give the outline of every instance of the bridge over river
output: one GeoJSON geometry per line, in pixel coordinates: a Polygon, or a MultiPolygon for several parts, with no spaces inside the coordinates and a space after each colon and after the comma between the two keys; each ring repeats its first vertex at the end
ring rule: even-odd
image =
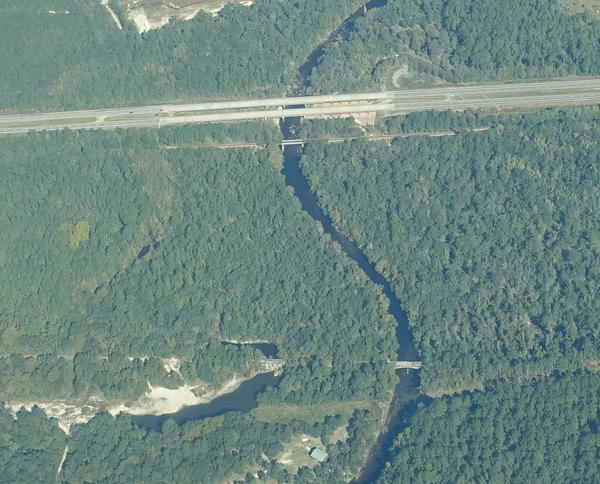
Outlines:
{"type": "Polygon", "coordinates": [[[98,129],[163,127],[167,125],[270,119],[329,116],[333,115],[350,116],[361,113],[381,113],[385,115],[428,110],[457,110],[527,106],[571,105],[584,103],[591,104],[600,103],[600,78],[593,78],[497,84],[460,85],[407,90],[328,94],[321,95],[179,104],[106,108],[72,111],[38,113],[0,114],[0,134],[13,134],[41,131],[69,129],[98,129]]]}
{"type": "MultiPolygon", "coordinates": [[[[285,359],[269,358],[258,360],[258,363],[266,369],[275,370],[282,368],[287,365],[287,361],[285,359]]],[[[406,361],[388,360],[387,363],[394,366],[395,369],[411,369],[418,370],[422,368],[422,363],[418,361],[406,361]]],[[[362,361],[359,363],[367,363],[366,361],[362,361]]]]}

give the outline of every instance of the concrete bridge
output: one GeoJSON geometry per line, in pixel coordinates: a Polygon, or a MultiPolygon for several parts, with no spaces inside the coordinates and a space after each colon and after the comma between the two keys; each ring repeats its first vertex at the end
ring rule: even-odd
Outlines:
{"type": "MultiPolygon", "coordinates": [[[[284,359],[274,359],[266,358],[257,361],[257,363],[266,369],[271,369],[276,370],[284,367],[288,362],[284,359]]],[[[418,361],[397,361],[391,360],[387,362],[396,369],[409,369],[418,370],[422,368],[422,363],[418,361]]],[[[363,361],[359,363],[367,363],[369,362],[363,361]]]]}
{"type": "Polygon", "coordinates": [[[524,106],[528,107],[557,105],[600,104],[600,78],[589,79],[569,79],[523,83],[462,85],[395,91],[329,94],[325,95],[194,103],[91,109],[86,110],[40,113],[0,114],[0,134],[15,134],[33,131],[43,131],[71,129],[158,128],[170,125],[268,119],[341,115],[348,117],[361,113],[382,113],[386,115],[432,110],[458,110],[524,106]]]}
{"type": "Polygon", "coordinates": [[[276,370],[281,368],[285,366],[286,365],[286,361],[285,359],[265,358],[267,359],[262,359],[257,361],[257,363],[263,367],[263,368],[271,370],[276,370]]]}
{"type": "Polygon", "coordinates": [[[283,150],[287,146],[295,146],[295,145],[304,147],[303,146],[307,141],[303,139],[285,139],[281,141],[280,145],[283,150]]]}
{"type": "Polygon", "coordinates": [[[393,364],[395,369],[411,369],[418,370],[422,368],[422,363],[418,361],[390,361],[390,364],[393,364]]]}

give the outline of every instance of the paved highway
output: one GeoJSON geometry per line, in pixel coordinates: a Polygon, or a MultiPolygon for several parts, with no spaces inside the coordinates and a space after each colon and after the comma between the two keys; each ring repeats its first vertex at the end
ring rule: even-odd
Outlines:
{"type": "Polygon", "coordinates": [[[315,116],[372,112],[408,112],[435,109],[472,109],[490,107],[507,107],[523,105],[537,106],[542,105],[588,103],[600,102],[600,79],[570,80],[501,84],[465,85],[448,87],[395,91],[355,93],[214,102],[100,109],[62,112],[0,115],[0,134],[22,133],[32,131],[71,129],[101,129],[137,127],[157,127],[176,124],[215,122],[307,116],[315,116]]]}

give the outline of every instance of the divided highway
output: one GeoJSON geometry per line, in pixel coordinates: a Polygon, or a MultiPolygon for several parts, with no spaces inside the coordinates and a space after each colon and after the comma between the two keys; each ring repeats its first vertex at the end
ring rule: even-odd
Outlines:
{"type": "Polygon", "coordinates": [[[158,127],[177,124],[217,122],[275,118],[335,115],[350,115],[360,113],[405,113],[425,110],[470,109],[588,103],[600,103],[600,79],[574,79],[565,80],[503,84],[466,85],[397,91],[370,92],[230,101],[221,101],[187,104],[170,104],[150,106],[96,109],[75,111],[23,114],[0,115],[0,134],[12,134],[39,131],[67,129],[103,129],[137,127],[158,127]]]}

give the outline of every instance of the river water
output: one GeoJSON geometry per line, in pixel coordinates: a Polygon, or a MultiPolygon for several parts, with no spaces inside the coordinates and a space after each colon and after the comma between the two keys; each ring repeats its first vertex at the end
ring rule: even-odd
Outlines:
{"type": "Polygon", "coordinates": [[[235,346],[240,347],[244,345],[245,346],[249,345],[256,349],[260,350],[266,358],[274,359],[272,358],[278,358],[278,348],[276,344],[264,342],[252,343],[236,343],[227,341],[223,341],[222,344],[235,346]]]}
{"type": "MultiPolygon", "coordinates": [[[[318,201],[301,169],[301,159],[303,155],[303,148],[297,145],[285,146],[283,172],[287,186],[293,187],[293,192],[299,200],[304,211],[321,224],[325,232],[340,245],[344,253],[357,263],[371,281],[381,287],[389,302],[389,311],[396,321],[396,335],[398,343],[398,360],[417,360],[418,356],[405,312],[389,281],[377,271],[375,266],[353,241],[340,232],[321,208],[318,201]]],[[[395,390],[386,422],[386,429],[379,437],[371,451],[366,463],[359,476],[354,480],[352,484],[367,484],[376,480],[380,475],[388,458],[395,438],[405,426],[408,418],[415,408],[420,384],[418,372],[398,369],[399,382],[395,390]]],[[[354,28],[355,21],[369,10],[387,5],[387,0],[372,0],[350,17],[320,45],[310,54],[306,62],[299,68],[296,86],[289,94],[311,94],[310,75],[313,69],[319,62],[326,49],[327,44],[347,37],[354,28]]],[[[283,139],[298,139],[297,133],[301,122],[300,118],[287,118],[279,121],[283,139]]]]}
{"type": "MultiPolygon", "coordinates": [[[[285,147],[283,172],[287,185],[292,187],[303,208],[312,218],[320,223],[327,234],[339,244],[346,255],[357,263],[371,281],[379,286],[389,301],[389,312],[396,321],[396,335],[398,343],[397,359],[413,361],[418,359],[418,354],[413,342],[406,313],[403,309],[388,280],[376,270],[375,266],[359,248],[355,243],[335,228],[330,218],[323,212],[316,197],[302,171],[300,164],[304,149],[296,145],[285,147]]],[[[395,390],[386,424],[387,429],[378,439],[369,456],[367,463],[354,483],[365,484],[372,482],[378,477],[385,464],[391,446],[395,437],[402,429],[407,416],[412,412],[420,384],[418,375],[415,371],[398,370],[399,382],[395,390]]],[[[299,118],[287,118],[279,123],[284,139],[295,139],[300,120],[299,118]]]]}
{"type": "Polygon", "coordinates": [[[345,40],[354,29],[354,25],[357,19],[364,16],[367,11],[387,5],[388,0],[371,0],[352,14],[320,44],[311,52],[304,63],[299,67],[296,85],[289,94],[292,95],[307,94],[311,94],[312,90],[309,81],[312,70],[319,62],[325,51],[327,45],[336,41],[345,40]]]}
{"type": "Polygon", "coordinates": [[[147,429],[160,430],[163,424],[167,419],[171,419],[180,424],[199,419],[218,416],[232,411],[243,412],[247,412],[257,407],[257,396],[269,387],[276,386],[281,380],[282,376],[271,372],[257,375],[253,378],[241,384],[235,391],[217,398],[207,403],[187,407],[173,414],[132,416],[133,420],[139,425],[147,429]]]}
{"type": "MultiPolygon", "coordinates": [[[[231,411],[248,412],[258,406],[257,398],[266,388],[278,385],[283,375],[277,375],[273,372],[259,374],[252,378],[240,384],[238,388],[232,392],[221,396],[207,403],[189,406],[184,408],[178,412],[170,414],[131,416],[138,425],[147,429],[160,430],[167,419],[171,419],[180,424],[199,419],[218,416],[231,411]]],[[[266,358],[278,358],[278,348],[275,344],[266,342],[246,343],[223,342],[221,344],[238,346],[249,345],[261,351],[266,358]]]]}
{"type": "MultiPolygon", "coordinates": [[[[357,263],[371,281],[380,286],[389,303],[389,311],[396,321],[396,334],[398,342],[398,360],[417,360],[417,352],[414,346],[406,314],[389,281],[376,270],[375,266],[353,241],[337,230],[328,216],[323,212],[302,171],[300,163],[304,150],[298,146],[286,146],[284,152],[284,163],[282,171],[286,184],[292,188],[304,211],[321,224],[325,232],[339,244],[345,254],[357,263]]],[[[277,385],[282,377],[271,372],[258,375],[244,383],[235,391],[205,404],[188,407],[176,413],[157,416],[146,415],[134,417],[135,421],[143,427],[159,430],[165,420],[170,418],[181,424],[191,420],[217,416],[232,411],[248,412],[257,406],[257,396],[268,387],[277,385]]],[[[398,370],[399,382],[395,390],[386,424],[386,430],[380,436],[371,451],[366,464],[354,484],[366,484],[374,481],[380,474],[388,458],[389,452],[396,436],[405,424],[406,419],[414,409],[419,387],[419,377],[415,371],[398,370]]],[[[289,94],[311,93],[310,73],[320,60],[328,43],[344,38],[353,30],[355,21],[365,14],[365,10],[381,7],[387,4],[387,0],[373,0],[350,17],[320,45],[313,51],[298,71],[298,79],[296,85],[289,94]]],[[[283,139],[295,139],[300,122],[300,118],[287,118],[280,123],[283,139]]],[[[267,357],[277,357],[277,349],[275,345],[264,343],[257,343],[267,357]]]]}

